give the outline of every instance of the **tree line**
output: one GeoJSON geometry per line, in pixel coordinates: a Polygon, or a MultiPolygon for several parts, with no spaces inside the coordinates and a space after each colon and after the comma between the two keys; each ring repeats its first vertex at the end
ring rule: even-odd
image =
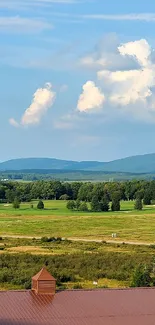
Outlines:
{"type": "Polygon", "coordinates": [[[155,198],[155,180],[149,181],[139,181],[113,182],[100,182],[96,183],[90,182],[62,182],[55,180],[51,180],[47,181],[38,181],[25,183],[23,182],[19,182],[9,181],[5,182],[1,181],[0,184],[0,202],[5,202],[12,203],[16,199],[20,202],[29,202],[36,199],[39,200],[65,200],[69,201],[68,204],[73,209],[78,209],[82,203],[83,210],[87,209],[87,203],[91,201],[91,206],[93,211],[108,211],[109,207],[109,203],[112,202],[111,207],[114,212],[120,209],[120,201],[122,200],[126,201],[131,200],[136,200],[136,209],[137,207],[141,208],[142,203],[149,205],[155,198]]]}

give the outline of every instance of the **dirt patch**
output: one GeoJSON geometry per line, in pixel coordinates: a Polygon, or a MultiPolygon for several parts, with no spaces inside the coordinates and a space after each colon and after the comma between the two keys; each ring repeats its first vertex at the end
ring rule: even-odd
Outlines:
{"type": "Polygon", "coordinates": [[[49,254],[49,250],[47,249],[42,248],[37,246],[19,246],[15,247],[12,247],[7,249],[8,252],[17,253],[30,253],[41,254],[39,253],[44,254],[49,254]]]}

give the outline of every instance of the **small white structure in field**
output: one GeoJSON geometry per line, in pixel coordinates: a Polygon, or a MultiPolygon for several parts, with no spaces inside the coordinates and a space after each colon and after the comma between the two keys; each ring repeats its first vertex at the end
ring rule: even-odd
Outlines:
{"type": "Polygon", "coordinates": [[[117,234],[116,233],[112,233],[112,238],[117,238],[117,234]]]}
{"type": "Polygon", "coordinates": [[[98,285],[98,282],[94,281],[93,280],[93,285],[98,285]]]}

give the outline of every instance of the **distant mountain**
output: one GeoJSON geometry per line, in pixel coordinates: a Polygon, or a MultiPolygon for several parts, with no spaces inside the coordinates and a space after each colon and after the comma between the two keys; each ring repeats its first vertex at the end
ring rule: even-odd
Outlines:
{"type": "Polygon", "coordinates": [[[48,170],[52,169],[65,170],[93,170],[100,167],[100,164],[102,169],[104,163],[101,163],[93,161],[88,161],[79,162],[73,161],[61,160],[53,158],[24,158],[20,159],[15,159],[0,163],[0,169],[1,171],[14,170],[26,170],[31,169],[35,170],[37,169],[41,170],[44,169],[48,170]]]}
{"type": "Polygon", "coordinates": [[[110,162],[84,161],[80,162],[74,161],[61,160],[52,158],[29,158],[15,159],[0,163],[0,171],[17,170],[31,170],[29,169],[38,170],[36,169],[43,170],[70,170],[74,171],[78,170],[93,171],[116,172],[144,173],[155,173],[155,154],[145,154],[147,155],[142,155],[130,157],[122,159],[115,160],[110,162]]]}
{"type": "MultiPolygon", "coordinates": [[[[155,153],[151,154],[140,155],[129,157],[108,162],[104,165],[102,170],[105,171],[125,172],[136,173],[154,173],[155,171],[155,153]]],[[[98,166],[97,169],[95,168],[94,170],[98,170],[98,166]]]]}

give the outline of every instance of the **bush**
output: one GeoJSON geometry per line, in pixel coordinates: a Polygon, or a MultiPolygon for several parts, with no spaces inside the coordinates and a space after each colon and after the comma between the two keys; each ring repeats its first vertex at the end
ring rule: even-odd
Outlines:
{"type": "Polygon", "coordinates": [[[142,210],[143,206],[142,201],[140,198],[137,198],[135,202],[135,206],[134,206],[136,210],[142,210]]]}
{"type": "Polygon", "coordinates": [[[140,265],[140,266],[137,267],[134,272],[131,284],[132,287],[149,287],[151,284],[152,278],[151,280],[150,271],[145,267],[140,265]]]}
{"type": "Polygon", "coordinates": [[[44,204],[42,200],[39,200],[38,204],[37,205],[37,209],[43,210],[44,208],[44,204]]]}
{"type": "Polygon", "coordinates": [[[73,287],[73,289],[82,289],[82,285],[80,284],[75,284],[73,287]]]}
{"type": "Polygon", "coordinates": [[[66,207],[68,208],[66,209],[73,210],[76,208],[76,205],[74,201],[68,201],[66,207]]]}
{"type": "Polygon", "coordinates": [[[81,202],[79,209],[79,210],[84,212],[88,211],[88,207],[86,202],[81,202]]]}
{"type": "Polygon", "coordinates": [[[15,209],[19,209],[20,207],[20,203],[18,199],[16,198],[15,197],[13,204],[13,208],[15,209]]]}

